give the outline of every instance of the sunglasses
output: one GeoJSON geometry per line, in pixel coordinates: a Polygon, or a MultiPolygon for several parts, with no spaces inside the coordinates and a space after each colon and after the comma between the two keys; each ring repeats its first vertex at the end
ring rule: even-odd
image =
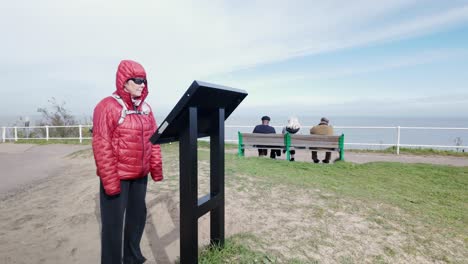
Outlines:
{"type": "Polygon", "coordinates": [[[135,84],[139,85],[145,83],[146,85],[147,81],[145,78],[131,78],[128,80],[132,80],[135,84]]]}

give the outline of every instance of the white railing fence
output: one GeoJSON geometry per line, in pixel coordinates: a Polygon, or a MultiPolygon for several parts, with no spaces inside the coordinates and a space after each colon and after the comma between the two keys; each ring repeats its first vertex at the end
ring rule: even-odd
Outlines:
{"type": "Polygon", "coordinates": [[[338,126],[334,128],[345,130],[354,129],[387,129],[394,130],[396,134],[396,142],[392,144],[392,143],[388,144],[378,143],[357,143],[359,142],[348,143],[347,144],[345,140],[345,145],[371,146],[383,146],[392,147],[392,146],[396,147],[396,154],[399,155],[400,151],[400,147],[410,147],[433,148],[437,148],[460,149],[468,149],[468,146],[456,145],[448,145],[426,144],[401,144],[401,130],[441,130],[464,131],[468,132],[468,128],[462,128],[440,127],[405,127],[401,126],[391,127],[365,127],[343,126],[338,126]]]}
{"type": "MultiPolygon", "coordinates": [[[[465,138],[468,138],[468,128],[440,127],[417,127],[395,126],[333,126],[335,130],[335,134],[339,134],[344,133],[345,137],[345,146],[377,147],[396,147],[396,154],[400,154],[400,148],[405,147],[416,148],[414,147],[425,148],[435,148],[459,150],[468,150],[468,145],[458,144],[460,145],[438,144],[407,144],[401,143],[401,135],[402,131],[421,130],[426,131],[456,131],[465,132],[465,138]],[[377,130],[384,130],[387,135],[388,136],[394,139],[390,143],[386,143],[378,142],[380,143],[368,142],[357,142],[349,141],[348,133],[354,130],[362,130],[366,131],[377,130]]],[[[234,129],[239,130],[242,132],[251,132],[255,126],[250,125],[248,126],[236,126],[226,125],[226,132],[229,129],[234,129]]],[[[314,126],[312,125],[301,126],[301,131],[304,133],[308,133],[309,129],[314,126]]],[[[283,126],[272,126],[276,128],[277,133],[281,133],[283,126]]],[[[237,143],[237,138],[232,139],[226,136],[228,142],[233,142],[237,143]]]]}
{"type": "Polygon", "coordinates": [[[33,126],[23,127],[19,126],[9,127],[2,127],[2,141],[4,144],[7,140],[11,141],[26,140],[47,140],[45,141],[54,140],[78,140],[81,144],[84,140],[91,139],[91,134],[90,129],[93,125],[83,125],[79,125],[59,126],[33,126]]]}
{"type": "MultiPolygon", "coordinates": [[[[434,148],[439,148],[463,150],[468,149],[468,145],[462,145],[460,141],[458,145],[436,144],[401,144],[401,133],[403,130],[434,131],[442,130],[449,131],[459,131],[468,132],[468,128],[438,127],[408,127],[398,126],[394,127],[390,126],[381,127],[365,126],[334,126],[334,130],[345,133],[345,145],[350,146],[392,147],[396,147],[396,154],[400,154],[400,147],[407,147],[434,148]],[[366,131],[377,130],[384,130],[394,134],[390,136],[396,140],[390,143],[360,142],[347,142],[347,131],[351,130],[362,130],[366,131]]],[[[49,141],[50,140],[64,139],[69,140],[77,140],[81,143],[85,140],[91,139],[91,134],[90,129],[93,125],[83,125],[64,126],[39,126],[21,127],[17,126],[11,127],[2,127],[2,142],[23,140],[27,139],[32,140],[40,139],[49,141]]],[[[255,126],[231,125],[226,125],[226,142],[233,142],[237,143],[237,131],[248,132],[252,131],[255,126]]],[[[301,131],[307,131],[312,125],[302,127],[301,131]]],[[[281,126],[274,126],[279,134],[282,128],[281,126]]]]}

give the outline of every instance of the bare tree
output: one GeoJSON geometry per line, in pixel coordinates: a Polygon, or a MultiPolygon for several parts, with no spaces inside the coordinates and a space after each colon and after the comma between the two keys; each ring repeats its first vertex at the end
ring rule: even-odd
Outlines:
{"type": "MultiPolygon", "coordinates": [[[[38,108],[37,111],[42,114],[42,119],[39,126],[66,126],[77,125],[77,122],[73,115],[65,108],[65,102],[58,103],[54,96],[48,100],[50,105],[49,108],[45,107],[38,108]]],[[[51,137],[76,137],[78,134],[78,130],[71,128],[59,127],[51,130],[51,137]]]]}

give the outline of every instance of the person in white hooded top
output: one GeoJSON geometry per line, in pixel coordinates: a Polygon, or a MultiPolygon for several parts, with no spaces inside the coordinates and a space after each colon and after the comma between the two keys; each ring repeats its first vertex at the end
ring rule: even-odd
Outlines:
{"type": "MultiPolygon", "coordinates": [[[[290,117],[288,121],[288,124],[283,128],[282,133],[284,134],[287,132],[291,134],[295,134],[300,130],[301,126],[299,122],[297,117],[290,117]]],[[[295,161],[295,149],[291,148],[290,147],[290,152],[291,156],[290,161],[295,161]]],[[[282,151],[285,152],[285,150],[282,151]]]]}

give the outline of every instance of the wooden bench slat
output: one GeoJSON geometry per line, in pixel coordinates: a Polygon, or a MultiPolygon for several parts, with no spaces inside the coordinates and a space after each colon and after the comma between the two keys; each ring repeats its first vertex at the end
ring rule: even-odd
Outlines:
{"type": "Polygon", "coordinates": [[[317,143],[321,143],[323,142],[329,144],[338,144],[339,142],[339,140],[332,139],[324,140],[312,139],[308,139],[304,138],[306,139],[291,139],[291,143],[295,142],[308,143],[312,144],[317,143]]]}
{"type": "Polygon", "coordinates": [[[334,145],[328,144],[324,144],[318,143],[320,144],[301,144],[293,145],[292,143],[291,147],[299,148],[303,147],[308,148],[331,148],[335,149],[339,148],[339,145],[337,144],[332,144],[334,145]]]}
{"type": "Polygon", "coordinates": [[[270,137],[277,138],[281,138],[285,135],[281,134],[270,134],[252,133],[241,133],[244,139],[245,138],[265,138],[270,137]]]}
{"type": "Polygon", "coordinates": [[[339,148],[332,147],[320,146],[318,146],[316,147],[299,148],[294,148],[297,149],[314,150],[323,150],[332,151],[339,150],[339,148]]]}
{"type": "Polygon", "coordinates": [[[296,140],[301,140],[315,142],[339,142],[340,136],[332,136],[314,135],[291,135],[291,140],[292,142],[296,140]]]}
{"type": "Polygon", "coordinates": [[[291,139],[291,143],[294,142],[302,142],[306,143],[308,142],[313,144],[314,143],[319,142],[317,143],[324,142],[332,144],[335,143],[339,143],[339,140],[325,140],[311,139],[303,138],[297,139],[299,138],[293,138],[295,139],[291,139]]]}
{"type": "Polygon", "coordinates": [[[284,136],[281,134],[264,134],[244,133],[246,134],[242,134],[243,138],[243,144],[254,145],[263,145],[261,144],[268,145],[277,145],[284,146],[284,136]]]}
{"type": "Polygon", "coordinates": [[[242,143],[245,145],[266,145],[283,146],[284,148],[284,142],[282,142],[274,140],[258,140],[254,141],[249,141],[242,143]]]}
{"type": "Polygon", "coordinates": [[[239,155],[243,155],[243,148],[252,147],[270,149],[286,149],[285,140],[289,137],[290,147],[307,150],[330,151],[340,151],[340,159],[343,159],[343,151],[342,147],[344,135],[340,136],[312,135],[280,134],[269,134],[247,133],[239,133],[239,155]]]}
{"type": "Polygon", "coordinates": [[[339,148],[339,141],[340,137],[338,136],[333,136],[313,135],[291,135],[291,146],[296,147],[303,147],[326,148],[335,148],[333,149],[339,148]]]}
{"type": "Polygon", "coordinates": [[[250,147],[267,148],[279,148],[283,149],[286,147],[283,145],[268,144],[262,143],[263,144],[256,143],[254,144],[245,144],[242,146],[246,147],[250,147]]]}

